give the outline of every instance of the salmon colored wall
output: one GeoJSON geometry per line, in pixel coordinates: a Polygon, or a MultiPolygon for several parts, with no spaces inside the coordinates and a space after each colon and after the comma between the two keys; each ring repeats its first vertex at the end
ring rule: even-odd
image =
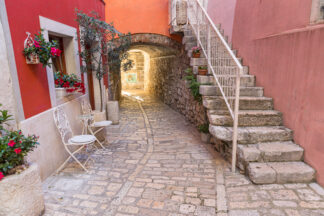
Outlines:
{"type": "Polygon", "coordinates": [[[22,53],[24,46],[24,41],[26,37],[26,32],[37,33],[40,29],[39,16],[42,16],[77,28],[77,24],[75,21],[75,9],[77,8],[85,12],[96,11],[104,18],[104,3],[100,0],[67,0],[48,0],[44,1],[36,0],[5,0],[6,6],[13,45],[21,93],[25,117],[28,118],[46,110],[51,107],[46,71],[41,65],[27,65],[24,57],[22,53]]]}
{"type": "Polygon", "coordinates": [[[164,35],[169,36],[178,41],[181,41],[181,37],[177,36],[170,36],[169,31],[169,10],[168,8],[169,0],[106,0],[106,22],[113,22],[115,27],[121,32],[125,33],[130,32],[133,34],[136,33],[152,33],[164,35]]]}
{"type": "Polygon", "coordinates": [[[275,108],[283,112],[285,125],[294,130],[294,138],[296,143],[302,146],[305,150],[305,161],[317,170],[317,179],[320,184],[324,185],[324,99],[324,75],[323,71],[324,65],[324,43],[321,42],[324,37],[324,25],[309,26],[309,21],[311,9],[311,0],[292,0],[286,1],[278,0],[266,1],[244,0],[238,0],[235,15],[233,30],[233,42],[234,48],[239,50],[239,55],[243,57],[245,65],[250,66],[250,73],[256,75],[257,79],[257,85],[265,87],[265,95],[274,98],[275,108]]]}
{"type": "Polygon", "coordinates": [[[221,24],[221,28],[224,29],[224,32],[226,36],[228,36],[230,42],[232,38],[233,25],[234,21],[234,17],[236,2],[238,0],[209,0],[208,2],[207,11],[209,15],[216,25],[217,24],[221,24]]]}

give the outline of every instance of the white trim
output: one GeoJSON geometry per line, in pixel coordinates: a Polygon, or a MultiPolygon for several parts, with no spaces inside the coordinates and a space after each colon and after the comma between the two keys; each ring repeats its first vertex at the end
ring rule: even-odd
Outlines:
{"type": "Polygon", "coordinates": [[[9,26],[7,14],[6,9],[5,2],[4,0],[0,0],[0,19],[3,27],[6,45],[7,50],[7,54],[9,65],[10,72],[12,81],[13,87],[14,96],[16,101],[17,117],[17,121],[21,121],[25,119],[24,111],[22,101],[19,82],[18,77],[13,46],[11,38],[10,28],[9,26]]]}
{"type": "MultiPolygon", "coordinates": [[[[81,72],[79,54],[79,50],[77,36],[77,29],[71,26],[46,18],[42,16],[39,16],[40,22],[40,27],[44,30],[43,33],[44,37],[48,42],[49,38],[49,34],[53,34],[59,36],[72,38],[73,42],[73,46],[75,59],[75,67],[76,73],[80,78],[81,76],[81,72]]],[[[57,102],[56,97],[54,81],[54,76],[52,67],[46,67],[47,73],[48,83],[50,95],[51,103],[52,107],[53,107],[57,106],[57,102]]],[[[85,76],[87,76],[86,73],[85,76]]]]}

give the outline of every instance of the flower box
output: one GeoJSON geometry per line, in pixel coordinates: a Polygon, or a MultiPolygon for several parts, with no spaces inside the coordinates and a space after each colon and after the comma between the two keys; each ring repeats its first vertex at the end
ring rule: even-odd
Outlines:
{"type": "Polygon", "coordinates": [[[192,57],[195,58],[200,58],[201,52],[201,48],[199,47],[193,47],[192,50],[192,57]]]}
{"type": "Polygon", "coordinates": [[[45,208],[41,181],[37,164],[31,164],[28,168],[21,172],[22,173],[7,176],[0,181],[0,215],[13,216],[38,216],[43,214],[45,208]]]}
{"type": "Polygon", "coordinates": [[[208,67],[206,66],[199,66],[198,69],[198,75],[207,75],[208,73],[208,67]]]}
{"type": "Polygon", "coordinates": [[[26,56],[26,63],[29,64],[39,64],[40,62],[39,55],[35,53],[33,53],[26,56]]]}

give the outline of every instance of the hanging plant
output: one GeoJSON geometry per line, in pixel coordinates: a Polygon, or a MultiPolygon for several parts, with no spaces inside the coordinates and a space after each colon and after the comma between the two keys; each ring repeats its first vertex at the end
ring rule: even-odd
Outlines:
{"type": "Polygon", "coordinates": [[[32,38],[30,33],[28,31],[27,33],[27,37],[24,44],[24,49],[23,54],[25,55],[27,64],[35,64],[42,63],[43,67],[50,66],[51,63],[48,61],[52,58],[59,57],[62,51],[58,49],[58,45],[57,41],[46,41],[41,31],[39,33],[34,35],[34,39],[32,38]]]}

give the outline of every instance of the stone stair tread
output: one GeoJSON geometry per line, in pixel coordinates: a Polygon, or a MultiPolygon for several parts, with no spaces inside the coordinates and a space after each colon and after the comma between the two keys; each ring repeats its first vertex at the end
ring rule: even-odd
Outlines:
{"type": "MultiPolygon", "coordinates": [[[[287,141],[292,140],[292,130],[289,129],[283,126],[261,126],[259,127],[238,127],[238,143],[243,144],[251,144],[263,142],[287,141]]],[[[233,126],[220,126],[210,125],[209,128],[210,133],[215,137],[221,140],[230,142],[232,139],[233,126]]]]}
{"type": "Polygon", "coordinates": [[[238,154],[241,159],[245,162],[273,162],[296,161],[301,161],[303,156],[303,152],[304,152],[303,148],[291,141],[284,142],[268,142],[255,144],[245,145],[238,145],[238,154]]]}
{"type": "MultiPolygon", "coordinates": [[[[247,96],[262,97],[264,94],[264,89],[261,87],[251,87],[241,86],[240,89],[240,96],[247,96]]],[[[200,85],[200,94],[204,96],[221,96],[221,92],[220,92],[218,87],[214,85],[202,85],[204,84],[200,85]]],[[[226,86],[225,87],[226,89],[226,86]]]]}
{"type": "MultiPolygon", "coordinates": [[[[243,96],[239,98],[242,100],[273,100],[272,98],[266,97],[265,96],[261,97],[255,97],[243,96]]],[[[204,96],[204,99],[208,100],[219,99],[224,99],[220,96],[204,96]]],[[[235,99],[235,97],[228,97],[228,99],[235,99]]]]}
{"type": "MultiPolygon", "coordinates": [[[[281,115],[281,112],[276,110],[239,110],[239,115],[267,115],[271,114],[274,115],[276,114],[281,115]]],[[[229,115],[229,112],[225,110],[208,110],[207,112],[212,115],[229,115]]]]}
{"type": "Polygon", "coordinates": [[[250,163],[248,166],[248,174],[252,182],[256,184],[271,184],[275,183],[279,184],[290,183],[308,183],[314,181],[315,175],[315,170],[304,162],[275,162],[259,163],[250,163]]]}

